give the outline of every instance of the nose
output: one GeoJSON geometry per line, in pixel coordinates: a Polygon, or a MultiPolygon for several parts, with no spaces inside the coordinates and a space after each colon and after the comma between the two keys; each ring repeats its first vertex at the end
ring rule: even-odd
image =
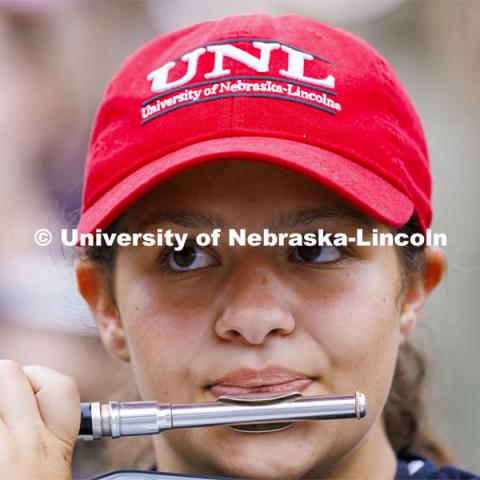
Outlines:
{"type": "Polygon", "coordinates": [[[284,284],[272,270],[265,265],[256,264],[255,267],[247,266],[238,269],[230,275],[223,288],[222,308],[215,323],[216,334],[223,339],[257,345],[264,343],[269,336],[274,335],[284,336],[294,331],[295,327],[295,321],[289,307],[289,296],[284,284]]]}

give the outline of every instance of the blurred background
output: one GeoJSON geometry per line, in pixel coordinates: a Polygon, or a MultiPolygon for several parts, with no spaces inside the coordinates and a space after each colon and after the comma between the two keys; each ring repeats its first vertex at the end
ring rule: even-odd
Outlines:
{"type": "MultiPolygon", "coordinates": [[[[434,425],[463,467],[480,472],[480,318],[480,226],[479,203],[480,157],[480,1],[342,0],[212,1],[208,0],[108,1],[65,0],[61,1],[0,1],[0,358],[12,358],[23,364],[44,364],[73,376],[80,385],[83,400],[131,400],[136,395],[127,366],[110,358],[101,346],[87,310],[76,291],[73,269],[75,251],[54,243],[46,249],[35,245],[32,234],[41,227],[55,231],[76,224],[81,198],[83,167],[91,123],[105,85],[126,56],[146,41],[159,34],[194,22],[236,13],[265,12],[272,14],[298,13],[348,29],[369,41],[391,62],[409,92],[424,123],[430,149],[434,183],[434,231],[447,232],[449,266],[447,278],[429,302],[415,337],[425,347],[430,361],[428,407],[434,425]]],[[[115,468],[128,468],[140,458],[146,468],[150,461],[147,453],[133,452],[130,442],[141,443],[139,439],[124,439],[79,446],[75,460],[75,478],[83,478],[115,468]],[[117,454],[118,464],[112,464],[110,457],[112,447],[117,454]]]]}

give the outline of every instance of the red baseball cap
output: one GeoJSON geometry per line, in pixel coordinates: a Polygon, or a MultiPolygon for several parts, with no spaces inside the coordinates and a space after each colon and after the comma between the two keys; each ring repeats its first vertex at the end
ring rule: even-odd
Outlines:
{"type": "Polygon", "coordinates": [[[128,58],[108,86],[96,116],[86,165],[82,212],[79,227],[80,233],[94,232],[98,228],[105,228],[140,197],[171,176],[192,166],[227,158],[241,158],[273,163],[307,175],[340,195],[363,212],[384,224],[394,227],[403,226],[414,213],[423,231],[431,222],[431,183],[427,147],[421,123],[407,94],[390,66],[368,43],[343,30],[295,15],[273,18],[262,13],[203,22],[153,39],[128,58]]]}

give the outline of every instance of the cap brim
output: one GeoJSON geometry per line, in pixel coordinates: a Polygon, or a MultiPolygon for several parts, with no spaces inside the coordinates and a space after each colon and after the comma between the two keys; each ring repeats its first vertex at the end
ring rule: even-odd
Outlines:
{"type": "Polygon", "coordinates": [[[414,211],[413,201],[388,181],[360,164],[332,152],[307,144],[275,137],[242,136],[221,138],[204,141],[182,148],[150,162],[128,176],[99,198],[82,213],[78,228],[80,233],[94,232],[98,228],[103,229],[111,223],[123,212],[145,194],[170,177],[194,166],[228,158],[238,158],[255,160],[270,163],[288,168],[312,178],[341,196],[363,212],[383,224],[397,228],[407,223],[414,211]]]}

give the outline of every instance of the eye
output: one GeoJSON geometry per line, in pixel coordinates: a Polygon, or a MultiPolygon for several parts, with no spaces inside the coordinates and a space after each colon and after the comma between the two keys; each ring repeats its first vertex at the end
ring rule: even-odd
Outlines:
{"type": "Polygon", "coordinates": [[[170,251],[165,258],[164,262],[167,267],[173,271],[177,272],[188,271],[192,271],[206,267],[217,263],[214,257],[200,247],[193,245],[186,245],[183,249],[178,251],[174,250],[170,250],[170,251]]]}
{"type": "Polygon", "coordinates": [[[332,246],[302,246],[295,249],[292,254],[292,258],[297,261],[322,264],[323,263],[332,263],[337,261],[342,258],[342,253],[340,249],[336,247],[332,246]]]}

